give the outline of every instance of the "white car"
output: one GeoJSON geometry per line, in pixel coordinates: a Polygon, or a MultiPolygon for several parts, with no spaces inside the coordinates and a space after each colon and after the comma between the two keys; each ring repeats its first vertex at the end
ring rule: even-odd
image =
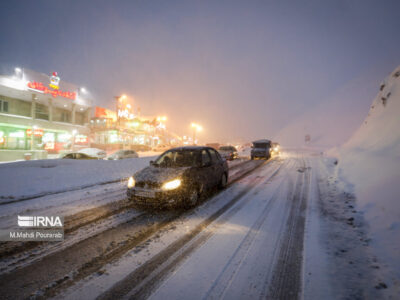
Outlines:
{"type": "Polygon", "coordinates": [[[79,153],[83,153],[93,157],[95,157],[99,159],[104,159],[107,155],[105,151],[97,148],[85,148],[78,151],[79,153]]]}
{"type": "Polygon", "coordinates": [[[131,150],[119,150],[115,152],[107,157],[108,160],[116,160],[128,158],[137,158],[139,157],[137,153],[135,151],[131,150]]]}
{"type": "Polygon", "coordinates": [[[165,151],[170,149],[172,147],[168,145],[159,145],[154,148],[153,149],[154,152],[165,152],[165,151]]]}

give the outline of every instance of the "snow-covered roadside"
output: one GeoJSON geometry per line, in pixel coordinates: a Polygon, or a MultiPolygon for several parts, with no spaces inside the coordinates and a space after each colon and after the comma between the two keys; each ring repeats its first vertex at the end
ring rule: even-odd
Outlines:
{"type": "Polygon", "coordinates": [[[64,159],[42,160],[7,163],[0,165],[0,197],[0,203],[18,201],[16,200],[29,198],[67,191],[76,190],[95,185],[107,183],[125,179],[137,171],[148,165],[150,160],[154,159],[154,155],[149,157],[127,159],[114,161],[104,160],[72,160],[64,159]]]}
{"type": "Polygon", "coordinates": [[[390,288],[394,287],[400,290],[400,186],[400,102],[400,67],[398,67],[382,82],[377,96],[372,103],[369,113],[363,123],[346,144],[341,147],[328,151],[328,155],[337,157],[338,165],[336,176],[346,190],[356,195],[356,208],[363,213],[365,219],[368,223],[371,239],[370,243],[379,259],[383,262],[388,271],[385,282],[390,288]]]}

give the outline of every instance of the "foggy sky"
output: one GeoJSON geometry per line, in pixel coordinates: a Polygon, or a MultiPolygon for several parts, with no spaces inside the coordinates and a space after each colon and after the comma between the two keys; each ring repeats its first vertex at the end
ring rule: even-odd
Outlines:
{"type": "Polygon", "coordinates": [[[190,134],[189,125],[193,120],[203,125],[204,131],[200,136],[203,141],[227,141],[271,137],[292,120],[309,111],[317,105],[335,98],[335,94],[355,78],[361,78],[368,72],[376,82],[369,80],[360,93],[369,95],[360,105],[360,115],[366,111],[375,95],[380,80],[400,63],[399,1],[4,1],[0,2],[0,73],[10,73],[16,65],[45,73],[57,71],[61,79],[86,87],[92,94],[96,105],[114,109],[113,96],[126,93],[134,107],[140,106],[143,115],[168,115],[167,127],[180,134],[190,134]]]}

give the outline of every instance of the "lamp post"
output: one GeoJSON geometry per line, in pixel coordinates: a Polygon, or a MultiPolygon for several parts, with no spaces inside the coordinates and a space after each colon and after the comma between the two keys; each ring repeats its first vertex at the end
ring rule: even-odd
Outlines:
{"type": "Polygon", "coordinates": [[[199,132],[203,130],[201,129],[203,129],[201,125],[195,123],[191,123],[191,127],[193,128],[193,144],[196,144],[196,132],[199,132]]]}

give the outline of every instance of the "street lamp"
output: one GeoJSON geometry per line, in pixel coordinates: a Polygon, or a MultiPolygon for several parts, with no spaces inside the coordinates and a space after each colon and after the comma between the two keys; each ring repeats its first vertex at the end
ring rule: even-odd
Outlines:
{"type": "Polygon", "coordinates": [[[193,144],[196,144],[196,132],[201,132],[203,128],[202,127],[201,125],[195,123],[191,123],[191,127],[193,128],[193,144]]]}

